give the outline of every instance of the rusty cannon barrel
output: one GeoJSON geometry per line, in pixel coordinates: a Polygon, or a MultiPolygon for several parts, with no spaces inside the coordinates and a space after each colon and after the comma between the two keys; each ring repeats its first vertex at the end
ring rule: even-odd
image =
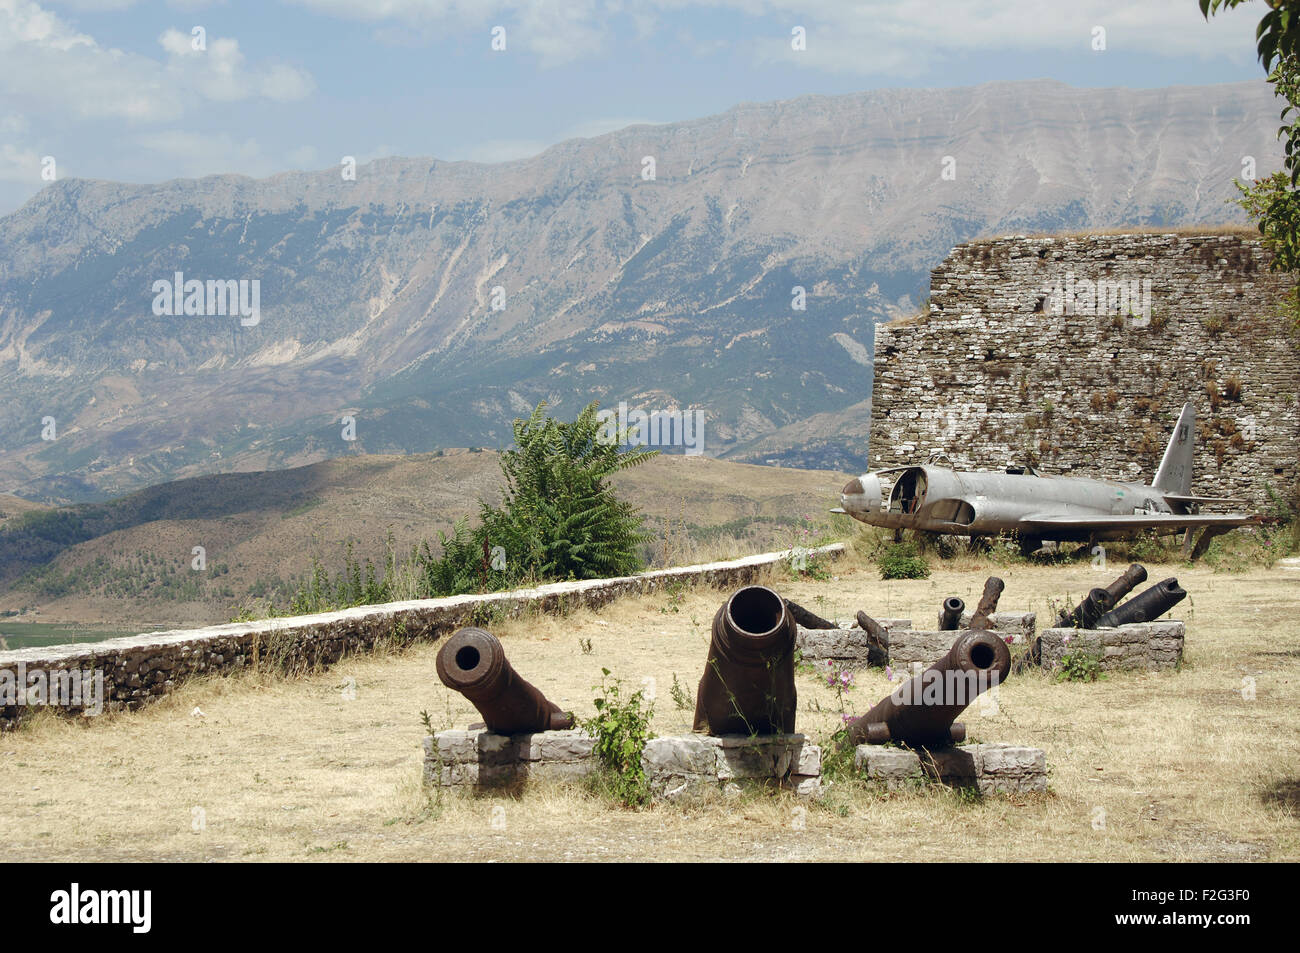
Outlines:
{"type": "Polygon", "coordinates": [[[998,577],[989,577],[986,581],[984,590],[976,611],[970,622],[969,629],[990,629],[992,615],[996,612],[1000,597],[1005,587],[1004,581],[998,577]]]}
{"type": "Polygon", "coordinates": [[[1010,651],[1003,640],[988,630],[970,629],[958,636],[947,654],[919,675],[901,685],[864,715],[849,724],[844,745],[897,743],[915,747],[942,747],[965,740],[965,726],[955,720],[979,695],[1003,681],[1011,669],[1010,651]]]}
{"type": "Polygon", "coordinates": [[[939,631],[957,630],[965,607],[964,601],[958,597],[953,596],[944,600],[939,617],[939,631]]]}
{"type": "Polygon", "coordinates": [[[438,653],[435,666],[440,679],[444,685],[463,694],[482,715],[487,728],[494,733],[511,734],[571,728],[574,722],[573,716],[548,700],[541,691],[520,676],[506,658],[502,644],[491,633],[481,628],[465,627],[456,631],[438,653]]]}
{"type": "Polygon", "coordinates": [[[1118,606],[1125,596],[1138,585],[1146,581],[1148,573],[1145,567],[1139,564],[1131,564],[1128,569],[1109,585],[1105,587],[1111,598],[1112,606],[1118,606]]]}
{"type": "Polygon", "coordinates": [[[1089,629],[1095,628],[1098,620],[1113,607],[1114,603],[1107,589],[1093,588],[1083,600],[1070,612],[1062,612],[1057,622],[1057,627],[1068,627],[1089,629]]]}
{"type": "Polygon", "coordinates": [[[695,730],[713,735],[790,733],[794,730],[797,698],[794,671],[796,623],[786,604],[776,592],[763,586],[747,586],[736,591],[720,608],[714,617],[706,667],[699,684],[694,723],[695,730]]]}
{"type": "Polygon", "coordinates": [[[1172,577],[1158,583],[1101,616],[1094,627],[1115,627],[1127,624],[1153,621],[1171,609],[1188,595],[1179,585],[1176,578],[1172,577]]]}

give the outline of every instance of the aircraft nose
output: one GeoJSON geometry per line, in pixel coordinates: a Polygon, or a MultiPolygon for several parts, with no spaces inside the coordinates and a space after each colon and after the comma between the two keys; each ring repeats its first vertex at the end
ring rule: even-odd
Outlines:
{"type": "Polygon", "coordinates": [[[846,483],[841,491],[841,495],[846,496],[861,495],[864,491],[860,478],[855,478],[846,483]]]}

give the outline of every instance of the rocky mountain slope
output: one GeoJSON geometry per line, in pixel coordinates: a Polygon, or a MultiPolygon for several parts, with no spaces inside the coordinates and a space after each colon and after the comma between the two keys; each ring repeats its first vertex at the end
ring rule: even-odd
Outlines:
{"type": "Polygon", "coordinates": [[[591,400],[652,410],[690,405],[704,411],[706,455],[852,469],[865,460],[873,322],[912,309],[929,270],[956,243],[977,235],[1127,224],[1178,224],[1242,220],[1228,200],[1248,154],[1263,174],[1277,164],[1276,107],[1264,82],[1200,88],[1076,89],[1045,81],[944,90],[892,90],[739,106],[721,115],[562,143],[531,159],[492,165],[394,157],[360,166],[351,181],[337,168],[253,180],[233,175],[142,185],[76,180],[55,182],[0,225],[0,492],[48,500],[94,499],[181,476],[293,466],[347,453],[419,452],[447,446],[500,446],[509,440],[511,419],[545,399],[564,417],[591,400]],[[155,283],[179,274],[187,281],[259,281],[257,323],[230,314],[157,315],[155,283]],[[355,418],[355,441],[345,440],[345,416],[355,418]]]}

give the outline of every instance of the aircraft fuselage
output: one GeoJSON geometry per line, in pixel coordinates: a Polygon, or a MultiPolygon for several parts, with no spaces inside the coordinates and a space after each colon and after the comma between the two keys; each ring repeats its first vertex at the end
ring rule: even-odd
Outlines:
{"type": "MultiPolygon", "coordinates": [[[[931,465],[918,465],[893,471],[897,476],[891,489],[875,471],[849,482],[840,496],[845,513],[868,525],[951,534],[992,536],[1021,529],[1025,520],[1044,513],[1083,520],[1141,513],[1173,513],[1162,492],[1144,484],[1077,477],[1046,476],[1024,473],[962,472],[931,465]]],[[[1090,540],[1133,536],[1133,530],[1060,527],[1049,538],[1064,540],[1090,540]]]]}

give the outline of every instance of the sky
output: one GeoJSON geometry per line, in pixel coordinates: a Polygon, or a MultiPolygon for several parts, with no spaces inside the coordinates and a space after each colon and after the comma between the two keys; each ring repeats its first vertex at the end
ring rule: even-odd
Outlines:
{"type": "Polygon", "coordinates": [[[455,0],[0,0],[0,215],[13,211],[53,179],[76,177],[146,182],[230,172],[256,176],[395,155],[495,162],[530,156],[566,138],[595,136],[631,124],[672,122],[721,112],[739,103],[897,87],[945,88],[997,81],[1050,78],[1076,86],[1150,87],[1262,80],[1252,38],[1264,4],[1257,0],[1205,22],[1193,0],[455,0]]]}

